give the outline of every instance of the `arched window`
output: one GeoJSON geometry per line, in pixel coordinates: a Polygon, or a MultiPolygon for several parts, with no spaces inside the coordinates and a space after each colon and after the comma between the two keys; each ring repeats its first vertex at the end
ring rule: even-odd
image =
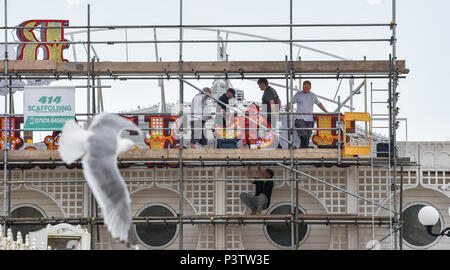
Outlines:
{"type": "MultiPolygon", "coordinates": [[[[177,231],[178,225],[173,223],[165,224],[149,224],[139,223],[135,225],[138,237],[143,244],[151,248],[163,248],[171,244],[175,239],[177,235],[178,229],[177,231]]],[[[176,212],[169,207],[163,204],[150,204],[141,209],[136,216],[145,217],[154,216],[163,217],[176,216],[176,212]]]]}
{"type": "MultiPolygon", "coordinates": [[[[403,238],[407,245],[413,248],[420,249],[425,249],[430,247],[435,244],[438,240],[438,238],[428,234],[424,226],[419,222],[418,218],[418,214],[422,207],[430,205],[429,204],[423,203],[414,203],[409,205],[403,210],[402,215],[404,223],[403,228],[403,238]]],[[[443,220],[441,215],[439,222],[434,226],[432,231],[435,233],[440,233],[443,224],[443,220]]]]}
{"type": "MultiPolygon", "coordinates": [[[[275,246],[282,248],[287,248],[291,247],[291,223],[271,223],[266,225],[265,225],[264,229],[267,237],[275,246]]],[[[309,226],[306,224],[298,224],[295,229],[296,238],[299,245],[301,245],[305,240],[309,231],[309,226]]],[[[290,214],[291,212],[291,205],[287,203],[279,204],[270,210],[269,210],[268,214],[276,215],[290,214]]],[[[304,210],[298,209],[298,214],[303,214],[306,212],[304,210]]]]}
{"type": "MultiPolygon", "coordinates": [[[[40,209],[32,205],[19,205],[12,210],[10,214],[10,218],[43,218],[46,216],[44,212],[40,209]]],[[[23,239],[25,239],[25,235],[31,232],[37,231],[45,227],[45,226],[41,225],[37,225],[33,224],[27,225],[22,224],[16,225],[13,224],[11,227],[13,234],[15,240],[16,238],[17,232],[21,232],[23,239]]]]}

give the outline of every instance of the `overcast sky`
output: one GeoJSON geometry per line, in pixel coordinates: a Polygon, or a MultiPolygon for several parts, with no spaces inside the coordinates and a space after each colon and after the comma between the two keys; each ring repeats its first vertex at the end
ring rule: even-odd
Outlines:
{"type": "MultiPolygon", "coordinates": [[[[450,114],[447,110],[450,98],[448,69],[450,41],[449,32],[450,20],[447,13],[450,7],[450,1],[436,0],[423,1],[415,0],[398,0],[398,59],[405,59],[410,72],[399,84],[400,100],[400,117],[408,117],[408,136],[410,141],[427,141],[450,140],[450,114]]],[[[134,0],[123,1],[103,0],[38,0],[13,1],[8,2],[8,25],[17,25],[24,21],[34,19],[68,19],[71,26],[87,25],[87,4],[91,3],[91,25],[134,25],[179,24],[179,0],[156,1],[134,0]]],[[[202,0],[183,0],[183,24],[289,24],[289,0],[270,1],[264,0],[230,0],[224,1],[202,0]]],[[[324,0],[308,1],[294,0],[294,23],[390,23],[392,17],[390,0],[324,0]]],[[[102,85],[112,85],[111,89],[104,89],[105,110],[114,112],[148,106],[159,102],[159,89],[156,81],[139,81],[117,82],[104,81],[102,85]]],[[[387,60],[391,49],[388,43],[309,43],[304,45],[326,51],[350,60],[359,60],[365,57],[370,60],[387,60]]],[[[294,31],[294,39],[390,38],[391,34],[388,27],[380,28],[299,28],[294,31]]],[[[283,60],[289,53],[289,46],[271,43],[259,44],[252,43],[246,44],[228,44],[229,60],[283,60]]],[[[191,44],[183,46],[184,61],[205,60],[216,61],[217,48],[215,44],[191,44]]],[[[127,51],[125,45],[96,45],[95,49],[102,61],[126,61],[127,51]]],[[[155,61],[155,44],[128,45],[128,61],[155,61]]],[[[333,80],[314,80],[312,90],[316,94],[333,98],[340,82],[333,80]]],[[[289,39],[289,29],[246,28],[233,30],[282,39],[289,39]]],[[[232,82],[233,86],[245,90],[245,99],[260,100],[262,94],[255,82],[237,80],[232,82]]],[[[165,61],[178,61],[178,44],[163,44],[159,46],[159,55],[165,61]]],[[[125,40],[125,31],[92,32],[92,40],[125,40]]],[[[128,31],[128,40],[153,40],[153,29],[135,29],[128,31]]],[[[303,60],[333,60],[333,58],[303,49],[294,49],[294,58],[300,55],[303,60]]],[[[217,33],[211,32],[186,30],[184,39],[217,39],[217,33]]],[[[178,98],[178,81],[165,82],[167,102],[175,102],[178,98]]],[[[158,30],[158,40],[178,39],[179,30],[158,30]]],[[[85,90],[77,89],[77,112],[85,112],[85,90]]],[[[344,100],[349,92],[349,80],[343,80],[338,94],[344,100]]],[[[78,61],[86,61],[86,50],[80,45],[75,45],[78,61]]],[[[362,93],[355,98],[356,111],[363,111],[364,97],[362,93]]],[[[22,93],[15,94],[16,110],[22,112],[22,93]]],[[[374,88],[387,88],[387,80],[373,80],[374,88]]],[[[185,101],[190,101],[196,90],[186,87],[185,101]]],[[[74,61],[73,51],[71,47],[63,53],[69,61],[74,61]]],[[[405,140],[405,127],[403,121],[399,130],[399,140],[405,140]]],[[[211,81],[192,81],[200,87],[211,85],[211,81]]],[[[275,87],[284,102],[286,89],[275,87]]],[[[75,34],[74,40],[86,40],[86,34],[75,34]]],[[[86,81],[59,83],[53,85],[69,84],[82,85],[86,81]]],[[[324,101],[328,110],[334,110],[336,105],[324,101]]],[[[1,1],[1,25],[4,21],[3,1],[1,1]]],[[[244,37],[231,34],[229,39],[244,39],[244,37]]],[[[380,113],[387,110],[379,106],[375,109],[380,113]]],[[[384,101],[386,96],[377,96],[377,101],[384,101]]],[[[66,29],[66,38],[71,39],[67,34],[76,30],[66,29]]],[[[8,39],[17,38],[13,33],[8,33],[8,39]]],[[[4,41],[4,34],[0,34],[0,41],[4,41]]]]}

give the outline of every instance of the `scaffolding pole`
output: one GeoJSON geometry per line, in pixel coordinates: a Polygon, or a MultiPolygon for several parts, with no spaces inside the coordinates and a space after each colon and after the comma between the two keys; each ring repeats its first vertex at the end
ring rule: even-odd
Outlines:
{"type": "MultiPolygon", "coordinates": [[[[180,124],[180,130],[181,138],[180,136],[179,159],[179,183],[178,181],[179,198],[179,250],[183,250],[183,217],[184,213],[183,200],[184,187],[183,178],[183,153],[184,143],[183,128],[180,124]]],[[[179,77],[183,79],[183,16],[183,0],[179,0],[179,21],[180,19],[179,32],[179,77]]],[[[183,114],[184,92],[184,84],[182,80],[179,80],[179,114],[180,119],[183,119],[183,114]]]]}
{"type": "MultiPolygon", "coordinates": [[[[293,100],[293,90],[294,86],[293,82],[294,72],[292,61],[293,63],[293,26],[292,28],[293,20],[293,2],[294,1],[290,0],[290,24],[289,31],[290,29],[289,50],[289,68],[290,80],[289,78],[290,88],[289,95],[287,98],[287,104],[293,100]]],[[[291,177],[290,185],[291,199],[290,197],[291,207],[291,218],[292,216],[291,225],[291,249],[294,250],[296,249],[296,239],[295,235],[297,215],[297,210],[295,207],[295,196],[294,192],[295,190],[294,171],[290,169],[290,179],[291,177]]],[[[294,155],[293,150],[294,146],[293,139],[293,129],[294,125],[293,114],[293,108],[291,108],[289,116],[289,123],[288,128],[290,128],[289,133],[288,140],[290,141],[289,145],[290,153],[290,165],[291,169],[294,169],[294,155]]]]}
{"type": "MultiPolygon", "coordinates": [[[[7,139],[7,143],[3,147],[4,164],[3,181],[4,181],[3,186],[3,198],[4,216],[7,216],[7,171],[8,153],[9,139],[7,139]]],[[[8,33],[6,28],[5,28],[4,35],[5,40],[4,43],[5,50],[4,55],[4,82],[6,83],[8,79],[8,33]]],[[[5,27],[7,26],[7,0],[4,0],[4,16],[5,27]]],[[[5,95],[5,114],[8,115],[7,107],[7,95],[5,95]]],[[[4,236],[7,232],[7,226],[4,226],[4,236]]],[[[7,115],[6,120],[7,124],[9,118],[7,115]]],[[[9,92],[12,90],[9,88],[9,92]]]]}
{"type": "MultiPolygon", "coordinates": [[[[397,143],[396,133],[397,127],[397,100],[398,96],[397,91],[397,69],[396,58],[397,60],[396,45],[396,0],[392,0],[392,43],[391,41],[392,49],[392,62],[391,66],[392,72],[392,90],[390,98],[391,109],[390,114],[392,118],[392,122],[390,123],[391,137],[391,153],[390,151],[392,165],[393,169],[393,198],[394,212],[397,212],[397,198],[396,194],[397,188],[397,143]]],[[[399,217],[398,212],[394,216],[394,249],[397,250],[398,248],[398,241],[399,217]]]]}
{"type": "MultiPolygon", "coordinates": [[[[249,216],[248,215],[212,216],[203,215],[197,216],[184,216],[182,220],[184,224],[212,224],[235,224],[239,225],[252,224],[269,224],[273,223],[284,224],[288,224],[292,223],[292,217],[290,214],[284,215],[271,215],[249,216]]],[[[299,214],[294,222],[302,224],[319,225],[367,225],[372,224],[370,217],[331,215],[317,215],[299,214]]],[[[78,225],[104,225],[104,218],[101,217],[97,219],[79,218],[8,218],[0,217],[0,224],[15,225],[45,225],[49,224],[54,225],[62,223],[78,225]]],[[[132,224],[179,224],[179,217],[175,216],[147,216],[145,217],[133,217],[132,224]]],[[[377,226],[389,226],[390,221],[389,217],[377,217],[376,222],[377,226]]]]}

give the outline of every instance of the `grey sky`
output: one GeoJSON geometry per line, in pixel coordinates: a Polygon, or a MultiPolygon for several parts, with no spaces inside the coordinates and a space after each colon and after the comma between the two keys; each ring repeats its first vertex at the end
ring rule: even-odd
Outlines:
{"type": "MultiPolygon", "coordinates": [[[[400,117],[408,117],[408,140],[450,140],[450,119],[445,111],[449,99],[447,62],[449,58],[450,39],[447,32],[450,22],[446,13],[450,7],[450,1],[435,0],[425,1],[398,0],[398,59],[405,59],[411,72],[400,84],[400,117]]],[[[16,25],[28,19],[68,19],[72,26],[87,25],[87,3],[91,2],[91,25],[172,24],[179,24],[179,0],[153,1],[70,0],[58,1],[41,0],[37,1],[10,1],[8,3],[8,25],[16,25]]],[[[185,0],[183,6],[183,24],[248,24],[289,23],[289,0],[272,1],[262,0],[237,1],[185,0]]],[[[391,0],[351,0],[341,1],[329,0],[307,1],[294,0],[294,23],[389,23],[391,19],[391,0]]],[[[159,103],[159,89],[156,81],[140,81],[114,82],[104,81],[103,85],[110,85],[114,88],[104,90],[105,109],[113,112],[159,103]]],[[[306,45],[354,60],[366,58],[380,60],[387,59],[391,50],[389,45],[385,43],[310,43],[306,45]]],[[[390,38],[391,32],[387,28],[350,28],[296,29],[293,36],[297,39],[374,38],[390,38]]],[[[227,49],[231,60],[283,60],[289,53],[289,46],[275,43],[252,44],[230,44],[227,49]]],[[[184,60],[216,60],[216,44],[190,44],[184,46],[184,60]]],[[[102,61],[126,61],[125,45],[97,45],[96,49],[102,61]]],[[[154,61],[154,44],[128,45],[129,61],[154,61]]],[[[339,81],[333,80],[313,80],[312,92],[332,99],[339,81]]],[[[262,94],[254,82],[236,80],[232,82],[235,87],[245,90],[245,98],[251,100],[260,100],[262,94]]],[[[289,29],[232,29],[239,31],[283,39],[289,39],[289,29]]],[[[178,45],[159,45],[160,57],[168,61],[178,61],[178,45]]],[[[92,40],[124,40],[124,30],[92,33],[92,40]]],[[[128,40],[153,40],[153,30],[128,30],[128,40]]],[[[185,30],[185,39],[216,39],[216,33],[185,30]]],[[[178,97],[178,81],[165,82],[167,91],[166,95],[168,102],[175,102],[178,97]]],[[[319,60],[332,58],[301,49],[300,54],[303,60],[319,60]]],[[[178,30],[158,30],[158,39],[178,39],[178,30]]],[[[85,111],[85,90],[79,89],[77,93],[77,108],[79,112],[85,111]]],[[[339,93],[343,100],[349,93],[349,82],[344,80],[339,93]]],[[[79,61],[85,61],[86,54],[83,46],[77,45],[76,50],[79,61]]],[[[363,94],[355,98],[356,111],[363,111],[363,94]]],[[[186,86],[185,101],[189,102],[197,91],[186,86]]],[[[376,80],[372,82],[376,88],[387,88],[387,80],[376,80]]],[[[22,95],[16,94],[16,110],[21,113],[22,95]]],[[[193,83],[201,87],[210,85],[211,81],[200,80],[193,83]]],[[[72,47],[65,51],[65,57],[73,61],[72,47]]],[[[276,88],[285,104],[285,88],[276,88]]],[[[399,132],[399,140],[405,140],[403,122],[399,132]]],[[[335,110],[335,105],[324,102],[328,110],[335,110]]],[[[3,25],[3,1],[0,1],[1,11],[1,24],[3,25]]],[[[78,40],[86,40],[86,34],[74,36],[78,40]]],[[[243,39],[244,37],[230,35],[230,39],[243,39]]],[[[80,85],[87,82],[79,81],[70,83],[80,85]]],[[[13,36],[9,34],[7,38],[11,41],[13,36]]],[[[294,50],[295,58],[299,50],[294,50]]],[[[2,32],[0,41],[4,41],[2,32]]]]}

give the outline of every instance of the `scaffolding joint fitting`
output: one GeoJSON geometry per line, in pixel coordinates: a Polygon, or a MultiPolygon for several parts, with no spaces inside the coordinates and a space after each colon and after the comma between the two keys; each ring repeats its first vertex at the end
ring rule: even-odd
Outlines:
{"type": "Polygon", "coordinates": [[[194,69],[192,69],[192,71],[194,75],[194,77],[196,77],[198,81],[200,79],[200,75],[198,75],[197,71],[194,69]]]}
{"type": "Polygon", "coordinates": [[[202,168],[204,168],[205,165],[204,164],[203,160],[201,156],[199,156],[199,160],[202,168]]]}
{"type": "Polygon", "coordinates": [[[170,78],[170,76],[167,70],[168,69],[164,69],[164,72],[166,75],[168,81],[170,78]]]}
{"type": "Polygon", "coordinates": [[[390,23],[390,30],[392,30],[395,25],[396,27],[396,23],[392,20],[390,23]]]}
{"type": "Polygon", "coordinates": [[[245,165],[243,160],[240,156],[239,159],[239,160],[242,166],[245,167],[245,165]]]}
{"type": "Polygon", "coordinates": [[[51,70],[52,73],[56,80],[59,80],[59,75],[58,75],[56,70],[51,70]]]}
{"type": "Polygon", "coordinates": [[[110,77],[114,78],[115,81],[116,79],[118,76],[118,75],[113,73],[110,69],[107,69],[107,73],[108,72],[110,77]]]}
{"type": "Polygon", "coordinates": [[[163,162],[163,166],[167,166],[166,162],[166,158],[163,156],[161,156],[163,162]]]}
{"type": "Polygon", "coordinates": [[[395,184],[391,184],[391,190],[392,192],[396,192],[397,188],[395,184]]]}
{"type": "Polygon", "coordinates": [[[244,74],[244,70],[242,68],[238,68],[240,69],[238,70],[241,76],[242,80],[246,79],[245,78],[244,74]]]}

